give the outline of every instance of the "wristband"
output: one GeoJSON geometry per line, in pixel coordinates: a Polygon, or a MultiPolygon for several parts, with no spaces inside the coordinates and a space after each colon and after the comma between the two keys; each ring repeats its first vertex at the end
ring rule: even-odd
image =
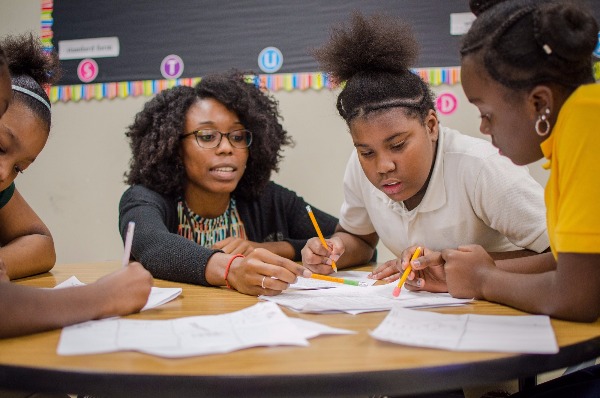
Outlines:
{"type": "Polygon", "coordinates": [[[237,254],[233,256],[232,256],[227,265],[225,270],[224,277],[224,278],[227,288],[232,289],[227,280],[227,279],[231,265],[235,259],[240,257],[242,258],[246,257],[245,256],[241,254],[237,254]]]}

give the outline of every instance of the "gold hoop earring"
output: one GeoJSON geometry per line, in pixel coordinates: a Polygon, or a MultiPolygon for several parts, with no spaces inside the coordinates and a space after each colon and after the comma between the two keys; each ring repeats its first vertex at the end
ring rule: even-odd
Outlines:
{"type": "Polygon", "coordinates": [[[545,136],[549,133],[551,129],[551,125],[548,119],[550,114],[550,109],[546,107],[545,114],[539,115],[537,120],[535,124],[535,129],[536,133],[540,136],[545,136]],[[543,131],[540,126],[544,123],[546,128],[543,131]]]}

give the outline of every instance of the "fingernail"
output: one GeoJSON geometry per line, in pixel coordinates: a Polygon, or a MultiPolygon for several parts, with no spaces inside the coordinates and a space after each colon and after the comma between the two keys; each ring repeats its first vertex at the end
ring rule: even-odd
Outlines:
{"type": "Polygon", "coordinates": [[[306,269],[303,272],[303,277],[308,278],[310,278],[312,274],[312,272],[306,269]]]}
{"type": "Polygon", "coordinates": [[[420,278],[418,278],[416,284],[418,288],[421,288],[422,286],[422,282],[424,281],[420,278]]]}
{"type": "Polygon", "coordinates": [[[332,255],[331,258],[332,260],[337,262],[339,260],[340,256],[341,255],[332,255]]]}
{"type": "Polygon", "coordinates": [[[420,261],[419,261],[415,259],[416,260],[412,260],[411,263],[414,266],[418,266],[416,267],[420,266],[420,261]]]}

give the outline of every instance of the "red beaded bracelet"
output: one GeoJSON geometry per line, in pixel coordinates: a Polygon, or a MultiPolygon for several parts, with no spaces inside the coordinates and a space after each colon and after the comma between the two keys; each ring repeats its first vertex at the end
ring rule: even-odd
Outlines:
{"type": "Polygon", "coordinates": [[[229,261],[226,267],[224,275],[224,278],[227,288],[232,289],[227,280],[227,279],[231,265],[235,259],[239,257],[244,258],[245,256],[241,254],[237,254],[233,256],[232,256],[229,261]]]}

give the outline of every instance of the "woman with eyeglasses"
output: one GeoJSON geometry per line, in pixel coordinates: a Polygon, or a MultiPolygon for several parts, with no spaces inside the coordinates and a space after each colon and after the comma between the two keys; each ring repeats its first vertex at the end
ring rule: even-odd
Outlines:
{"type": "MultiPolygon", "coordinates": [[[[120,232],[124,239],[128,223],[135,220],[136,228],[132,248],[132,256],[144,265],[156,278],[210,286],[227,286],[246,294],[257,295],[276,295],[289,286],[299,275],[310,276],[310,272],[295,262],[301,260],[301,248],[315,232],[306,210],[307,203],[293,192],[270,181],[271,172],[277,170],[283,146],[291,144],[291,139],[280,123],[277,102],[236,71],[204,77],[195,88],[177,87],[161,92],[146,104],[126,133],[132,148],[131,168],[126,177],[131,187],[123,194],[120,204],[120,232]]],[[[337,219],[313,207],[315,215],[324,235],[334,233],[337,219]]]]}

